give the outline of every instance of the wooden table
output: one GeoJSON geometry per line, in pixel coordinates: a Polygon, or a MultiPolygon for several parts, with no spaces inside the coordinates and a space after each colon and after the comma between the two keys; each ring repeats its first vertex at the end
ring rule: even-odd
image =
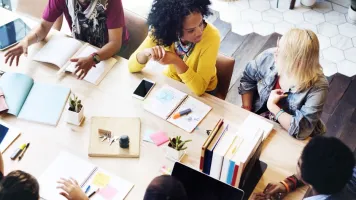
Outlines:
{"type": "MultiPolygon", "coordinates": [[[[207,136],[205,130],[212,129],[219,118],[223,118],[230,126],[229,131],[236,131],[247,116],[251,113],[236,106],[207,94],[197,98],[184,84],[168,78],[161,74],[163,67],[155,65],[146,67],[141,73],[131,74],[128,70],[128,61],[118,57],[118,62],[104,79],[99,86],[78,80],[70,74],[60,79],[56,75],[57,67],[47,64],[32,61],[31,57],[43,46],[44,42],[30,46],[28,57],[21,57],[19,67],[9,67],[4,64],[4,52],[0,52],[0,69],[7,71],[20,72],[30,75],[37,81],[58,84],[71,88],[71,91],[80,97],[85,108],[86,122],[80,127],[68,125],[62,116],[57,127],[49,126],[17,119],[11,116],[3,116],[3,120],[21,129],[24,134],[3,154],[6,173],[15,169],[23,169],[38,178],[56,157],[60,151],[65,150],[85,159],[135,184],[127,198],[137,200],[143,197],[146,187],[153,178],[160,174],[159,169],[164,165],[172,168],[173,162],[165,158],[165,148],[156,146],[145,142],[141,142],[140,159],[89,158],[87,154],[89,140],[90,120],[92,116],[141,117],[141,137],[146,129],[163,130],[170,136],[180,135],[185,139],[190,139],[194,141],[188,144],[187,155],[182,162],[198,169],[200,155],[200,149],[207,136]],[[191,135],[187,132],[143,110],[143,101],[132,98],[132,93],[143,77],[156,81],[157,85],[153,89],[156,90],[164,84],[170,85],[195,97],[213,108],[209,114],[191,135]],[[21,162],[9,160],[11,154],[21,143],[30,142],[31,146],[21,162]]],[[[269,182],[278,181],[289,175],[295,173],[297,161],[306,142],[293,139],[276,123],[274,130],[264,143],[261,160],[268,164],[268,168],[256,187],[254,192],[261,192],[269,182]]],[[[18,17],[15,14],[0,8],[0,26],[18,17]]],[[[301,188],[285,199],[301,199],[306,192],[306,188],[301,188]]],[[[24,19],[30,26],[37,24],[24,19]]]]}

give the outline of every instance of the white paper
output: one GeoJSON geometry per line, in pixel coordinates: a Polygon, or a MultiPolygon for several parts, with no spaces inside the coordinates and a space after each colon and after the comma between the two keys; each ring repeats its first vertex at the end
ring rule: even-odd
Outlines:
{"type": "Polygon", "coordinates": [[[187,95],[187,94],[184,93],[174,88],[167,85],[164,85],[164,86],[156,91],[153,92],[145,101],[144,109],[166,120],[169,116],[171,114],[187,95]]]}
{"type": "MultiPolygon", "coordinates": [[[[103,74],[108,72],[117,61],[115,58],[109,58],[109,59],[99,62],[101,63],[96,64],[96,67],[92,67],[89,71],[87,75],[85,76],[84,80],[94,84],[98,84],[98,81],[103,74]]],[[[91,46],[87,46],[78,54],[80,55],[76,55],[77,58],[84,57],[86,57],[98,51],[98,50],[91,46]]],[[[74,62],[67,67],[66,71],[73,72],[75,71],[75,67],[76,63],[74,62]]]]}
{"type": "Polygon", "coordinates": [[[37,52],[33,58],[33,60],[43,62],[54,64],[60,68],[64,66],[76,52],[80,49],[82,45],[81,42],[75,39],[63,36],[54,36],[37,52]]]}
{"type": "Polygon", "coordinates": [[[170,122],[175,125],[176,125],[181,128],[188,132],[192,132],[208,113],[212,108],[211,107],[196,99],[190,96],[189,96],[179,108],[171,116],[168,120],[170,122]],[[172,116],[176,113],[180,112],[187,109],[191,109],[193,111],[187,115],[184,115],[174,120],[172,116]]]}
{"type": "Polygon", "coordinates": [[[260,118],[252,114],[250,114],[245,120],[242,126],[247,129],[250,128],[254,127],[255,129],[259,129],[258,128],[263,130],[263,140],[265,140],[268,136],[269,135],[273,128],[273,124],[268,122],[269,121],[260,118]]]}
{"type": "Polygon", "coordinates": [[[59,194],[61,190],[57,189],[58,183],[56,182],[62,178],[69,178],[71,177],[78,181],[79,184],[83,184],[85,181],[92,173],[96,168],[93,164],[64,151],[62,151],[58,156],[46,170],[39,179],[40,187],[40,195],[43,199],[50,200],[65,200],[65,198],[59,194]]]}

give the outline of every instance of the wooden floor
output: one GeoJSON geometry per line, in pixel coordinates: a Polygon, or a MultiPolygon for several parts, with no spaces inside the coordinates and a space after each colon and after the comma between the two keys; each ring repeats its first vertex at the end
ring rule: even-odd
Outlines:
{"type": "MultiPolygon", "coordinates": [[[[348,77],[341,74],[336,74],[328,78],[330,86],[329,88],[329,92],[322,116],[322,120],[326,124],[327,128],[326,136],[334,136],[341,139],[344,142],[351,148],[356,158],[356,76],[352,77],[348,77]]],[[[220,30],[221,40],[220,52],[228,56],[234,57],[236,61],[228,95],[227,96],[226,100],[236,105],[241,106],[241,98],[238,92],[238,88],[243,70],[248,62],[256,57],[259,53],[268,48],[275,47],[277,39],[282,35],[277,34],[277,33],[264,37],[254,33],[245,36],[241,36],[231,32],[231,25],[220,20],[218,13],[215,12],[213,16],[207,20],[212,23],[220,30]]]]}

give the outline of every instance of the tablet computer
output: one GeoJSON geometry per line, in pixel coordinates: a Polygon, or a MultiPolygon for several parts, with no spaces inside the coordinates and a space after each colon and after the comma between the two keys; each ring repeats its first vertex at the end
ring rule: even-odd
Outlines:
{"type": "Polygon", "coordinates": [[[16,44],[22,40],[31,30],[21,19],[17,19],[4,25],[0,27],[0,50],[3,50],[12,46],[16,44]]]}
{"type": "Polygon", "coordinates": [[[199,171],[193,169],[178,162],[176,162],[171,175],[180,181],[183,185],[186,191],[189,200],[198,200],[202,199],[207,200],[242,200],[244,196],[244,191],[241,190],[211,177],[199,171]]]}

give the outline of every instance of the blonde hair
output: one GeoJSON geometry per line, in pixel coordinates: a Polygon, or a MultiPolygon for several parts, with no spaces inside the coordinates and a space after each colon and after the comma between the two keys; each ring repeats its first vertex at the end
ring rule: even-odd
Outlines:
{"type": "Polygon", "coordinates": [[[323,74],[321,66],[319,62],[319,43],[318,39],[316,35],[313,31],[309,30],[295,28],[288,31],[281,39],[278,51],[277,63],[278,73],[279,75],[283,74],[292,79],[296,82],[296,89],[299,91],[306,89],[312,86],[319,78],[323,74]]]}

